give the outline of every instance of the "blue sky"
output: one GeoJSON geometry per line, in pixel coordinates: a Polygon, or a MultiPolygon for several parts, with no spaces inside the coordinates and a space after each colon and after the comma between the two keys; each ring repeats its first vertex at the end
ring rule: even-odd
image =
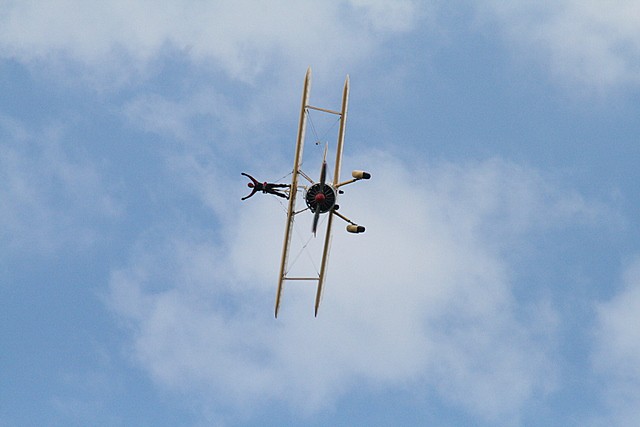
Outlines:
{"type": "MultiPolygon", "coordinates": [[[[345,0],[322,2],[152,2],[59,0],[35,2],[0,1],[0,426],[211,426],[324,425],[633,426],[640,415],[640,242],[638,181],[640,90],[640,7],[634,1],[556,1],[552,6],[523,0],[471,2],[345,0]],[[344,75],[351,76],[351,92],[343,170],[368,169],[374,179],[349,187],[341,202],[343,212],[368,227],[359,237],[335,229],[329,276],[319,317],[313,318],[314,289],[294,285],[285,289],[280,318],[272,319],[284,219],[282,205],[266,196],[240,202],[247,191],[242,171],[271,181],[291,170],[303,76],[309,65],[313,70],[312,104],[338,110],[344,75]]],[[[320,148],[309,145],[307,155],[318,158],[320,148]]]]}

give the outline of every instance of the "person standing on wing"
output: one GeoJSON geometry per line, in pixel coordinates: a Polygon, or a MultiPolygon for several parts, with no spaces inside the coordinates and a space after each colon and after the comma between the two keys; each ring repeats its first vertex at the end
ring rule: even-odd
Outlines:
{"type": "Polygon", "coordinates": [[[249,178],[252,182],[247,183],[248,187],[252,188],[251,193],[245,197],[242,198],[243,201],[253,196],[256,192],[261,191],[266,194],[272,194],[283,198],[288,199],[288,195],[284,193],[279,192],[274,188],[288,188],[291,186],[288,184],[280,184],[264,182],[262,184],[250,175],[243,172],[240,174],[249,178]]]}

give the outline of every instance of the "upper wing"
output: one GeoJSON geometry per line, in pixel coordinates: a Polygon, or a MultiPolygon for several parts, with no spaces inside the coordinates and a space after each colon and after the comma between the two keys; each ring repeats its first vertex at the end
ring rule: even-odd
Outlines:
{"type": "Polygon", "coordinates": [[[305,113],[311,85],[311,68],[309,67],[306,72],[303,89],[301,109],[297,139],[294,161],[292,179],[287,214],[287,219],[284,238],[279,277],[275,305],[275,316],[277,319],[285,277],[293,226],[295,209],[295,204],[297,193],[298,177],[300,173],[300,168],[302,160],[304,141],[306,126],[306,115],[305,113]]]}
{"type": "MultiPolygon", "coordinates": [[[[347,76],[344,85],[341,112],[340,126],[339,130],[333,182],[334,186],[338,184],[340,179],[340,172],[346,125],[349,91],[349,76],[347,76]]],[[[324,282],[326,275],[332,236],[331,234],[334,215],[332,210],[329,215],[326,232],[322,259],[315,301],[315,316],[317,316],[319,307],[321,301],[324,282]]]]}

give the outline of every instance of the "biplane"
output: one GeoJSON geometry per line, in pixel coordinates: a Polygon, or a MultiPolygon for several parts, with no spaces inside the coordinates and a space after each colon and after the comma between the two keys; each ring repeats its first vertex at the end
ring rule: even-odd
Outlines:
{"type": "Polygon", "coordinates": [[[261,183],[247,175],[254,182],[247,184],[253,188],[252,196],[256,190],[281,196],[275,188],[286,187],[285,196],[288,201],[285,231],[275,305],[275,315],[277,319],[284,286],[286,282],[308,281],[317,283],[315,302],[315,316],[317,316],[326,275],[331,243],[333,220],[336,216],[347,223],[346,231],[357,234],[365,232],[365,227],[357,224],[338,211],[338,195],[343,193],[341,187],[363,179],[368,179],[372,176],[367,172],[359,170],[352,171],[352,178],[344,181],[340,181],[340,173],[344,142],[349,92],[349,76],[346,77],[343,89],[341,111],[336,111],[309,105],[309,99],[311,84],[311,68],[309,67],[305,75],[296,146],[290,184],[281,184],[261,183]],[[320,178],[316,181],[302,170],[306,126],[310,110],[337,116],[339,123],[333,177],[329,180],[327,160],[328,145],[325,146],[320,169],[320,178]],[[319,270],[311,274],[294,275],[290,274],[289,256],[293,229],[298,216],[307,212],[313,213],[311,231],[314,237],[318,231],[320,216],[327,215],[326,227],[319,270]],[[303,198],[306,207],[296,212],[296,203],[299,196],[303,198]]]}

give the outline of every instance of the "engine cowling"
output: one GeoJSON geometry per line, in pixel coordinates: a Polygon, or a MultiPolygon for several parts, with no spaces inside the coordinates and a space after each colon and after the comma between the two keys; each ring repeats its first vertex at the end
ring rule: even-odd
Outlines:
{"type": "Polygon", "coordinates": [[[315,183],[307,191],[305,197],[305,201],[307,205],[314,214],[317,210],[321,213],[326,213],[334,207],[336,200],[336,190],[331,185],[327,184],[315,183]]]}

